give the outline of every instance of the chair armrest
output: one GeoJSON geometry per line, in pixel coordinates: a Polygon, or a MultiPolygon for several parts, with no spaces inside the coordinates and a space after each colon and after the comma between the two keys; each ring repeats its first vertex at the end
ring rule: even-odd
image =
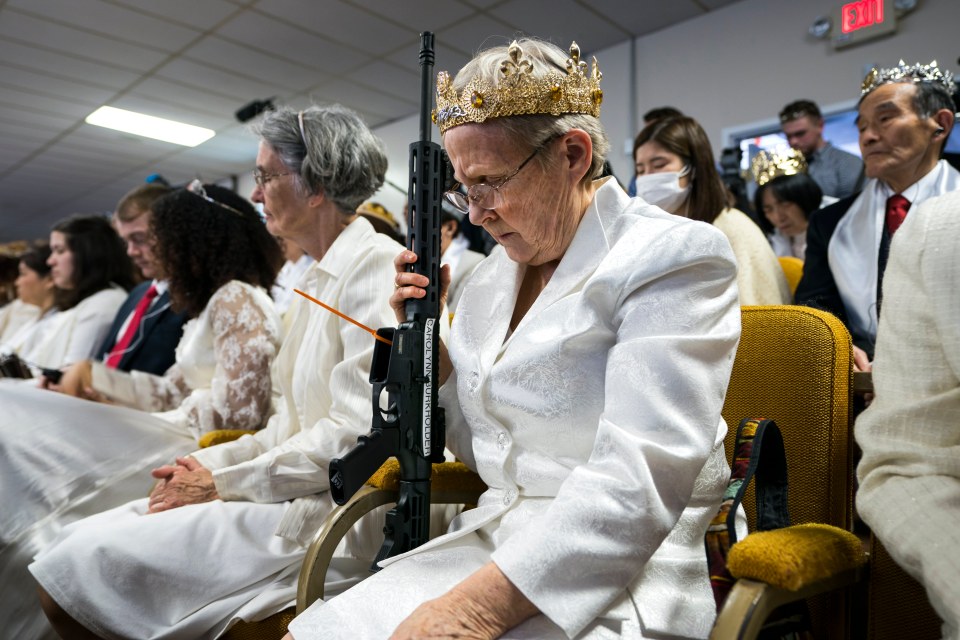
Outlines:
{"type": "MultiPolygon", "coordinates": [[[[297,599],[297,614],[301,612],[315,601],[323,598],[325,577],[332,557],[340,541],[353,526],[365,515],[380,506],[396,502],[399,496],[400,468],[396,459],[391,458],[382,465],[359,491],[344,504],[331,511],[309,545],[299,576],[297,599]]],[[[433,464],[431,479],[431,504],[475,504],[487,487],[477,475],[460,462],[433,464]]]]}
{"type": "Polygon", "coordinates": [[[826,524],[804,524],[770,531],[753,533],[731,547],[728,558],[728,570],[737,580],[729,594],[711,632],[711,640],[733,638],[748,640],[755,638],[771,612],[782,605],[855,584],[864,578],[866,558],[860,538],[849,532],[826,524]]]}
{"type": "Polygon", "coordinates": [[[244,435],[256,433],[256,431],[250,430],[228,429],[210,431],[204,434],[199,438],[198,443],[200,449],[235,440],[244,435]]]}

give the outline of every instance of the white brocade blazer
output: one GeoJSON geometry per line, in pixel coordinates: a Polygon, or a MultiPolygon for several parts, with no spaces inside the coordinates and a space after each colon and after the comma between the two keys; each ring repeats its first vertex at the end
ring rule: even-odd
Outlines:
{"type": "Polygon", "coordinates": [[[689,637],[705,636],[715,615],[702,536],[720,501],[729,473],[721,444],[727,429],[720,414],[740,332],[735,260],[727,239],[711,225],[674,216],[625,194],[613,180],[600,186],[555,274],[512,334],[508,326],[524,270],[498,247],[471,278],[457,308],[449,349],[455,372],[439,392],[447,414],[447,445],[490,486],[477,505],[454,520],[449,533],[410,553],[418,554],[481,528],[496,549],[490,558],[539,609],[572,638],[596,618],[622,607],[635,608],[646,629],[689,637]]]}
{"type": "Polygon", "coordinates": [[[943,621],[942,638],[960,640],[960,427],[960,214],[960,190],[926,200],[911,210],[893,238],[883,282],[883,298],[873,372],[876,400],[858,417],[854,433],[863,453],[857,472],[860,484],[857,496],[857,510],[901,567],[925,586],[932,606],[943,621]]]}

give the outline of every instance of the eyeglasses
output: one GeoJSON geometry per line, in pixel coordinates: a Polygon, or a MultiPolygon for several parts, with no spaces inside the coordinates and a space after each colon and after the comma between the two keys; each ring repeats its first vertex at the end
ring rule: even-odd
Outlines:
{"type": "Polygon", "coordinates": [[[444,193],[444,199],[465,215],[469,212],[469,206],[471,202],[484,210],[494,209],[503,206],[503,196],[500,189],[518,174],[537,154],[548,146],[548,145],[559,136],[554,136],[549,138],[539,146],[509,175],[494,185],[483,183],[474,184],[468,187],[465,194],[458,190],[462,186],[459,182],[450,190],[444,193]]]}
{"type": "Polygon", "coordinates": [[[257,186],[261,189],[274,178],[290,175],[294,175],[293,172],[271,173],[265,173],[258,169],[254,169],[252,173],[253,178],[257,186]]]}

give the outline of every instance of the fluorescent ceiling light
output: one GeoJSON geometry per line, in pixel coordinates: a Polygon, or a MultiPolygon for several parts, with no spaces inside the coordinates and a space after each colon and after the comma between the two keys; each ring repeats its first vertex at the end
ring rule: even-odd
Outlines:
{"type": "Polygon", "coordinates": [[[84,119],[87,123],[128,133],[190,147],[194,147],[211,138],[215,135],[215,131],[209,129],[112,107],[102,106],[84,119]]]}

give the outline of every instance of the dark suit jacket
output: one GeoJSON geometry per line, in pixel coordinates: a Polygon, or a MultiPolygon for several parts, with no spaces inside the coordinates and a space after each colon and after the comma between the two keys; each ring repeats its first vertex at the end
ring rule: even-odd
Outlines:
{"type": "MultiPolygon", "coordinates": [[[[807,245],[802,277],[795,292],[795,304],[819,308],[834,314],[846,325],[848,321],[844,303],[841,297],[828,262],[828,245],[837,225],[860,194],[857,193],[824,208],[811,215],[807,232],[807,245]]],[[[874,345],[861,341],[855,343],[872,357],[874,345]]]]}
{"type": "MultiPolygon", "coordinates": [[[[118,369],[125,371],[137,370],[162,375],[175,362],[175,349],[182,335],[182,328],[187,319],[184,314],[173,312],[169,307],[169,294],[165,291],[154,303],[142,322],[142,333],[139,340],[135,340],[130,349],[121,358],[118,369]],[[155,313],[165,306],[163,310],[155,313]]],[[[97,351],[96,359],[104,360],[117,341],[120,328],[150,287],[152,281],[147,281],[134,288],[118,311],[109,332],[97,351]]]]}

